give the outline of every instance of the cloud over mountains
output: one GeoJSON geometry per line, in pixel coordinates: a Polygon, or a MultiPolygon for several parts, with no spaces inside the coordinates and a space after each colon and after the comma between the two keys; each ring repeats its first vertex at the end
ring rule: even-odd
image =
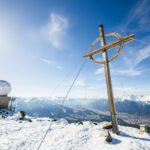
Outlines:
{"type": "Polygon", "coordinates": [[[68,25],[69,27],[69,22],[67,18],[61,15],[59,15],[55,13],[51,13],[50,16],[48,23],[43,27],[42,26],[41,32],[47,37],[49,41],[52,45],[54,47],[58,49],[62,49],[62,46],[61,48],[63,39],[65,36],[67,31],[68,25]]]}

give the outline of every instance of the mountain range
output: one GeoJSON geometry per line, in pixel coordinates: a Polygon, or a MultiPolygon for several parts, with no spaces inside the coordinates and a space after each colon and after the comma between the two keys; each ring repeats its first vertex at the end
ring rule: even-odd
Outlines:
{"type": "MultiPolygon", "coordinates": [[[[109,104],[108,99],[104,98],[99,98],[79,99],[70,98],[66,100],[63,106],[61,106],[63,99],[63,97],[50,98],[42,98],[44,97],[38,98],[35,97],[31,98],[26,98],[16,97],[16,100],[13,105],[16,109],[16,111],[18,111],[22,110],[26,112],[26,114],[31,116],[38,117],[62,118],[65,118],[72,122],[76,122],[85,120],[98,121],[110,121],[109,112],[109,104]]],[[[115,104],[118,117],[118,122],[121,124],[125,124],[150,123],[150,96],[141,96],[130,95],[130,96],[115,97],[115,104]]]]}

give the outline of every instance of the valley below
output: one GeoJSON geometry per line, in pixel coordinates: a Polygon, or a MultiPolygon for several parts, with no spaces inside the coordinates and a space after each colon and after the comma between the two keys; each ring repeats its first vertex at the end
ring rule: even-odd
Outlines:
{"type": "MultiPolygon", "coordinates": [[[[34,117],[49,117],[55,119],[64,118],[68,120],[70,122],[89,121],[96,122],[107,121],[111,121],[110,116],[108,100],[106,99],[69,99],[65,102],[63,107],[61,107],[61,104],[63,99],[64,98],[60,97],[55,99],[49,98],[16,98],[16,100],[14,104],[13,104],[16,109],[16,111],[20,111],[21,110],[25,111],[27,115],[34,117]]],[[[150,105],[149,101],[145,101],[139,100],[139,96],[138,98],[131,96],[130,99],[119,99],[119,98],[115,100],[116,112],[117,112],[118,124],[126,126],[130,126],[139,128],[139,124],[144,124],[148,125],[148,129],[149,129],[150,123],[150,105]]]]}

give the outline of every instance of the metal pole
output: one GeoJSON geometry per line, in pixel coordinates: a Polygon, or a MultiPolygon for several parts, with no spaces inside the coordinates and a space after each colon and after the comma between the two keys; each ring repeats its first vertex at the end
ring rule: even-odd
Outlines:
{"type": "Polygon", "coordinates": [[[12,100],[13,98],[11,96],[10,100],[11,102],[10,107],[11,112],[12,110],[12,100]]]}
{"type": "MultiPolygon", "coordinates": [[[[105,50],[103,50],[102,54],[104,62],[106,63],[104,63],[105,75],[106,79],[107,91],[109,103],[110,115],[111,115],[112,127],[113,133],[119,134],[119,131],[117,121],[115,107],[114,105],[113,94],[111,80],[110,72],[109,68],[109,64],[108,60],[107,51],[105,50]]],[[[103,25],[100,25],[99,27],[99,31],[101,38],[102,36],[101,41],[101,46],[107,45],[106,44],[104,34],[103,25]]]]}

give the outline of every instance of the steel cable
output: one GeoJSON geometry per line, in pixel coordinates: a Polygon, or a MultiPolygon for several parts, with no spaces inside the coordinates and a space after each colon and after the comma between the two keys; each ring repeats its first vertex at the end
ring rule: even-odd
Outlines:
{"type": "MultiPolygon", "coordinates": [[[[76,81],[79,75],[85,64],[86,60],[87,59],[85,59],[82,64],[74,79],[70,87],[63,100],[58,110],[55,115],[56,116],[57,116],[60,110],[63,106],[64,103],[68,96],[76,81]]],[[[44,141],[44,140],[46,137],[53,123],[52,120],[48,128],[45,133],[45,134],[42,139],[37,149],[38,150],[39,150],[41,146],[44,141]]]]}

